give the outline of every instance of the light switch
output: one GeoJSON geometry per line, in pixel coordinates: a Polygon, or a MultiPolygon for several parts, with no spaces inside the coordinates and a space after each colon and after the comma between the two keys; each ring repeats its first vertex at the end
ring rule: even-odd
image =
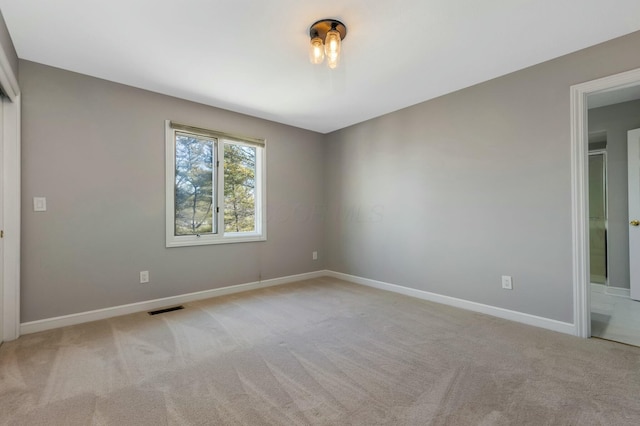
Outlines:
{"type": "Polygon", "coordinates": [[[46,198],[44,197],[34,197],[33,200],[33,208],[35,212],[42,212],[47,210],[46,205],[46,198]]]}

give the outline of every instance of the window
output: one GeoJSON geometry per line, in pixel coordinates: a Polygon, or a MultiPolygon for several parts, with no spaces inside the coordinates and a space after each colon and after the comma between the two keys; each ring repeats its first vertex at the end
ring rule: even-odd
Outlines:
{"type": "Polygon", "coordinates": [[[197,128],[166,121],[166,213],[167,217],[166,246],[171,247],[266,240],[264,205],[265,171],[264,165],[265,145],[264,140],[230,135],[220,132],[197,128]]]}

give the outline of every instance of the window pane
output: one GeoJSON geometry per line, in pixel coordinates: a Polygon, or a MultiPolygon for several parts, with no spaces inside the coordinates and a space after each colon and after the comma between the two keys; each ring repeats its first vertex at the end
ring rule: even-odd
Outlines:
{"type": "Polygon", "coordinates": [[[238,144],[224,143],[224,193],[225,203],[224,216],[225,232],[256,232],[255,213],[256,148],[238,144]]]}
{"type": "Polygon", "coordinates": [[[213,154],[215,150],[215,140],[187,134],[176,133],[176,143],[175,162],[176,166],[175,179],[175,235],[190,235],[211,233],[215,232],[214,207],[214,191],[213,154]]]}

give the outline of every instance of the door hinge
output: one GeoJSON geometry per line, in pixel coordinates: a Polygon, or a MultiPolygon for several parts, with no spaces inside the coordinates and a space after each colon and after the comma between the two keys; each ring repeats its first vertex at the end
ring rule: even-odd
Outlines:
{"type": "Polygon", "coordinates": [[[219,207],[216,207],[216,213],[219,213],[220,212],[219,207]]]}
{"type": "Polygon", "coordinates": [[[3,238],[4,236],[4,231],[2,230],[0,230],[0,238],[3,238]]]}

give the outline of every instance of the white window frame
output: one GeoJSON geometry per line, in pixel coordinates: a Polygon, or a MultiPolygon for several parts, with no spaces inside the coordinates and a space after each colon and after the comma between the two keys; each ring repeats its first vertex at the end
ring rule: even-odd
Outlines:
{"type": "Polygon", "coordinates": [[[166,197],[166,247],[177,247],[246,242],[266,241],[266,145],[264,140],[234,135],[180,124],[166,119],[165,125],[166,185],[165,189],[166,197]],[[220,162],[218,166],[214,165],[214,173],[216,173],[216,205],[220,211],[215,214],[218,233],[195,235],[175,235],[175,152],[176,133],[189,133],[206,138],[217,138],[215,158],[220,162]],[[255,214],[255,222],[256,230],[252,232],[224,232],[224,147],[225,143],[256,147],[255,214]]]}

